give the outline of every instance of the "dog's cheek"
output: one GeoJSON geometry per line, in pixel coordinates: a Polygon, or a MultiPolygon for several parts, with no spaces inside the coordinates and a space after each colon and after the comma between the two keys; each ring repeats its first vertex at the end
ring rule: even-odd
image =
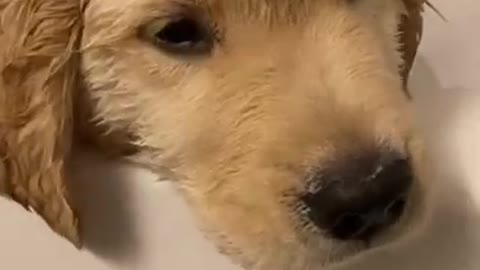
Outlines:
{"type": "Polygon", "coordinates": [[[413,197],[414,213],[417,217],[418,222],[422,223],[428,219],[431,211],[432,201],[433,196],[436,191],[435,176],[431,161],[431,155],[421,134],[420,133],[411,137],[408,146],[414,171],[417,179],[413,197]]]}

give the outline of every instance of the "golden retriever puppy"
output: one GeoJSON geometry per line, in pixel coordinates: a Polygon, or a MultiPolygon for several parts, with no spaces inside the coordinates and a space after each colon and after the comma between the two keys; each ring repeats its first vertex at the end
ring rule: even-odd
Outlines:
{"type": "Polygon", "coordinates": [[[406,83],[419,41],[423,0],[53,0],[0,0],[0,153],[3,158],[0,192],[39,213],[54,230],[80,247],[81,239],[74,203],[70,199],[65,170],[74,145],[88,142],[104,152],[123,156],[175,181],[201,222],[203,229],[222,251],[249,270],[295,270],[318,269],[404,238],[422,223],[426,214],[429,185],[421,139],[415,126],[406,83]]]}

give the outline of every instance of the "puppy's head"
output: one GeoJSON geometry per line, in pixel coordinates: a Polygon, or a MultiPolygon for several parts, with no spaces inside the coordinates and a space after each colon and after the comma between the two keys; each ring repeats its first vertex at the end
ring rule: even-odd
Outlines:
{"type": "Polygon", "coordinates": [[[343,1],[333,0],[190,1],[148,0],[134,1],[92,0],[86,10],[83,38],[82,75],[90,100],[96,104],[93,114],[112,130],[127,130],[135,136],[140,152],[137,159],[174,178],[203,222],[204,227],[224,251],[253,269],[298,269],[327,264],[355,254],[372,246],[378,246],[404,235],[418,219],[424,206],[424,190],[429,181],[421,175],[421,150],[412,120],[410,102],[402,84],[400,44],[398,39],[401,16],[406,9],[405,3],[397,0],[380,1],[374,0],[343,1]]]}
{"type": "MultiPolygon", "coordinates": [[[[403,84],[418,42],[415,29],[399,36],[400,17],[411,7],[418,12],[422,1],[376,0],[303,0],[299,1],[277,0],[127,0],[90,0],[84,11],[79,76],[82,80],[75,89],[81,89],[78,99],[84,103],[77,108],[76,115],[86,108],[94,123],[116,134],[128,134],[129,141],[138,151],[134,159],[174,179],[201,220],[204,228],[220,248],[249,269],[309,269],[337,262],[368,249],[390,243],[412,231],[424,215],[427,179],[424,175],[421,144],[412,120],[411,105],[403,84]],[[404,49],[406,64],[398,50],[413,39],[414,48],[404,49]]],[[[96,130],[89,120],[88,129],[96,130]]],[[[410,17],[405,24],[416,21],[410,17]]]]}

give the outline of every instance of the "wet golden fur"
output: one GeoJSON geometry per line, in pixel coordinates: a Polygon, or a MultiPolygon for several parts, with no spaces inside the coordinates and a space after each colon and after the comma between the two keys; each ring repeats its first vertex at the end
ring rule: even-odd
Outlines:
{"type": "MultiPolygon", "coordinates": [[[[66,167],[74,144],[89,142],[104,152],[115,152],[176,180],[209,233],[222,249],[244,265],[256,269],[310,269],[349,254],[360,248],[329,241],[294,217],[288,204],[293,202],[290,196],[308,188],[301,176],[310,168],[380,143],[412,155],[417,172],[414,204],[422,205],[429,179],[423,177],[422,149],[412,120],[411,105],[402,82],[407,80],[419,41],[422,0],[360,0],[356,1],[322,0],[190,1],[148,0],[0,0],[0,154],[4,159],[4,178],[0,180],[0,192],[39,213],[53,229],[76,244],[81,245],[77,217],[66,186],[66,167]],[[172,3],[190,5],[218,26],[222,36],[218,46],[208,59],[179,59],[166,55],[138,35],[138,28],[156,20],[165,20],[165,15],[180,6],[172,3]]],[[[385,239],[398,236],[411,221],[407,220],[396,228],[399,232],[385,235],[385,239]]]]}

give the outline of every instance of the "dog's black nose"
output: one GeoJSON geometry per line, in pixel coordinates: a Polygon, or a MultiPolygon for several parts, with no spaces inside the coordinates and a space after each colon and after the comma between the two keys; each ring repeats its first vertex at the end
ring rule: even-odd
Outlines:
{"type": "Polygon", "coordinates": [[[333,168],[319,171],[312,181],[312,189],[301,198],[307,206],[309,217],[314,224],[334,238],[341,240],[357,240],[368,241],[378,233],[397,222],[403,214],[409,190],[413,180],[412,169],[408,160],[392,153],[382,154],[377,153],[348,158],[342,162],[336,162],[333,168]]]}

